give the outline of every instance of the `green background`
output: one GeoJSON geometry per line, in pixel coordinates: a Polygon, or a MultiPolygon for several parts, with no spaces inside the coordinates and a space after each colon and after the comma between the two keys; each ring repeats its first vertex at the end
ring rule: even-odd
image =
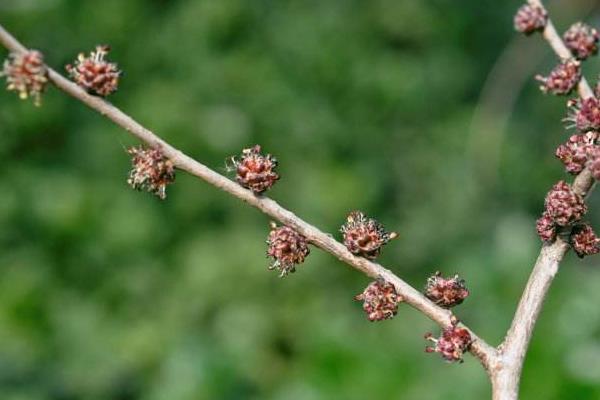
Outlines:
{"type": "MultiPolygon", "coordinates": [[[[111,101],[175,146],[224,174],[226,158],[257,142],[280,160],[281,180],[268,195],[335,237],[349,210],[362,209],[402,236],[384,249],[380,261],[417,288],[436,270],[465,277],[472,294],[456,314],[493,345],[501,342],[540,246],[534,227],[550,185],[567,177],[552,152],[568,135],[563,126],[566,99],[541,95],[532,75],[548,72],[557,59],[537,35],[529,40],[514,33],[511,22],[519,1],[273,0],[154,1],[144,0],[1,0],[0,22],[27,45],[43,51],[49,64],[60,70],[80,52],[106,42],[125,74],[111,101]]],[[[0,95],[0,399],[148,399],[487,399],[491,393],[485,374],[471,355],[460,365],[447,364],[436,355],[424,354],[423,333],[439,329],[417,311],[402,305],[395,320],[369,324],[354,297],[369,280],[316,248],[294,275],[281,279],[267,269],[264,246],[270,219],[245,204],[182,172],[164,200],[129,189],[126,183],[130,162],[124,148],[135,143],[125,132],[75,100],[50,87],[39,109],[6,91],[0,95]]],[[[581,260],[569,253],[554,284],[537,327],[524,370],[521,397],[525,399],[600,399],[600,257],[581,260]]],[[[561,31],[580,18],[593,22],[600,14],[591,1],[560,1],[549,6],[561,31]]],[[[598,193],[591,197],[588,219],[600,229],[598,193]]],[[[594,58],[583,67],[594,83],[600,66],[594,58]]]]}

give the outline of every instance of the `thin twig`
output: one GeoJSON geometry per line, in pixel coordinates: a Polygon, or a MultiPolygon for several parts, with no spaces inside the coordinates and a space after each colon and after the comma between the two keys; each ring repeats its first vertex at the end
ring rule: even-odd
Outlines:
{"type": "MultiPolygon", "coordinates": [[[[559,265],[570,246],[559,237],[554,243],[543,246],[522,295],[509,330],[504,341],[499,347],[499,370],[492,373],[493,396],[494,400],[513,400],[518,399],[519,384],[524,362],[535,324],[541,311],[547,293],[554,278],[558,271],[559,265]]],[[[573,56],[565,45],[551,21],[549,19],[542,35],[561,59],[566,59],[573,56]]],[[[593,188],[594,180],[589,170],[585,168],[575,179],[572,185],[574,191],[586,198],[593,188]]],[[[583,98],[587,98],[595,96],[586,79],[582,77],[578,86],[579,95],[583,98]]],[[[543,7],[540,0],[529,0],[530,4],[543,7]]]]}
{"type": "MultiPolygon", "coordinates": [[[[398,293],[403,297],[404,301],[444,328],[451,325],[451,312],[436,305],[417,290],[389,270],[378,264],[361,257],[357,257],[348,251],[345,246],[317,228],[301,219],[270,198],[258,196],[176,149],[113,105],[98,97],[89,94],[54,70],[49,68],[48,73],[50,81],[61,90],[89,106],[150,146],[158,148],[173,162],[176,167],[193,175],[257,208],[266,214],[284,224],[293,228],[303,235],[314,245],[333,255],[341,261],[373,278],[381,277],[395,286],[398,293]]],[[[487,370],[497,357],[495,349],[470,330],[473,340],[470,350],[487,370]]],[[[0,25],[0,42],[10,51],[20,53],[28,50],[0,25]]]]}

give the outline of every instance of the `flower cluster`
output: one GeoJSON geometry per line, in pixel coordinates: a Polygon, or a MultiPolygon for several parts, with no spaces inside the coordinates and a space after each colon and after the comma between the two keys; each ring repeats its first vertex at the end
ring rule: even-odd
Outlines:
{"type": "MultiPolygon", "coordinates": [[[[544,206],[544,211],[536,223],[537,234],[543,242],[550,243],[559,236],[568,238],[573,249],[580,257],[600,252],[599,240],[588,224],[579,222],[588,210],[582,196],[567,183],[561,180],[553,186],[546,196],[544,206]]],[[[600,136],[600,80],[595,89],[595,96],[584,97],[571,100],[567,103],[570,112],[566,119],[580,132],[573,135],[556,149],[555,155],[564,165],[567,172],[573,175],[579,174],[586,168],[596,180],[600,180],[600,147],[598,142],[600,136]]],[[[563,35],[564,43],[571,53],[573,58],[564,59],[546,76],[535,76],[541,83],[540,89],[545,93],[560,95],[569,95],[582,79],[581,61],[598,52],[599,32],[591,26],[579,22],[572,25],[563,35]]],[[[529,2],[521,7],[515,16],[515,27],[518,31],[528,34],[541,29],[547,24],[547,14],[544,9],[529,2]]]]}
{"type": "Polygon", "coordinates": [[[571,136],[565,143],[560,145],[556,150],[555,155],[565,166],[566,171],[571,174],[577,174],[582,171],[588,162],[588,158],[591,152],[593,152],[596,147],[595,143],[598,138],[598,133],[594,131],[591,131],[584,134],[576,134],[571,136]]]}
{"type": "Polygon", "coordinates": [[[386,232],[383,226],[377,221],[371,218],[366,217],[361,211],[353,211],[348,215],[346,223],[342,226],[340,230],[343,235],[343,242],[352,254],[360,255],[369,259],[375,259],[380,253],[382,246],[386,244],[391,240],[397,237],[396,232],[386,232]]]}
{"type": "Polygon", "coordinates": [[[581,22],[578,22],[573,25],[564,33],[563,37],[565,44],[577,58],[583,60],[597,53],[598,49],[597,45],[600,38],[598,31],[590,26],[581,22]]]}
{"type": "Polygon", "coordinates": [[[90,52],[89,58],[82,53],[79,54],[74,66],[67,64],[66,69],[74,81],[81,87],[89,92],[105,97],[116,91],[118,88],[119,79],[122,73],[118,68],[117,64],[106,61],[105,58],[110,50],[109,46],[97,46],[95,51],[90,52]]]}
{"type": "Polygon", "coordinates": [[[539,236],[542,241],[549,242],[555,239],[557,233],[556,230],[557,226],[565,227],[573,224],[580,220],[587,211],[587,207],[584,202],[582,196],[575,192],[570,185],[563,181],[558,181],[548,193],[545,200],[545,210],[541,218],[537,220],[536,228],[539,236]]]}
{"type": "Polygon", "coordinates": [[[250,148],[243,149],[240,158],[232,157],[233,167],[236,173],[236,179],[239,184],[257,194],[263,193],[274,185],[280,177],[275,170],[278,164],[276,159],[270,154],[265,155],[261,154],[261,145],[256,145],[250,148]]]}
{"type": "Polygon", "coordinates": [[[425,339],[434,342],[434,347],[426,347],[425,351],[429,353],[435,352],[440,354],[447,362],[463,362],[462,356],[469,348],[472,342],[472,338],[468,330],[464,328],[460,328],[454,324],[443,330],[439,338],[434,338],[430,332],[425,335],[425,339]]]}
{"type": "Polygon", "coordinates": [[[157,148],[145,149],[141,147],[130,147],[127,152],[132,156],[132,169],[129,174],[128,183],[131,187],[137,190],[144,190],[154,194],[164,200],[166,197],[166,186],[175,180],[175,170],[172,161],[165,157],[163,153],[157,148]]]}
{"type": "Polygon", "coordinates": [[[591,98],[572,100],[568,102],[569,110],[570,110],[569,114],[565,120],[572,122],[575,127],[582,133],[590,131],[600,131],[600,101],[594,97],[589,97],[591,98]]]}
{"type": "Polygon", "coordinates": [[[465,281],[457,275],[447,278],[442,277],[440,272],[438,271],[427,280],[427,284],[425,288],[425,296],[441,307],[450,308],[462,303],[468,297],[469,292],[465,285],[465,281]]]}
{"type": "Polygon", "coordinates": [[[267,240],[268,247],[267,252],[267,256],[273,259],[269,269],[279,269],[281,278],[291,272],[295,272],[296,265],[303,263],[305,259],[309,254],[309,250],[307,241],[305,237],[291,228],[286,226],[277,227],[273,222],[272,228],[267,240]]]}
{"type": "Polygon", "coordinates": [[[546,25],[548,17],[546,10],[542,7],[535,5],[525,4],[520,7],[514,17],[514,26],[517,31],[528,35],[534,32],[543,30],[546,25]]]}
{"type": "Polygon", "coordinates": [[[579,257],[582,258],[587,255],[592,255],[600,252],[600,238],[598,238],[592,228],[589,224],[581,224],[574,228],[570,238],[571,244],[574,250],[579,257]]]}
{"type": "Polygon", "coordinates": [[[548,193],[545,200],[545,210],[557,225],[562,226],[566,226],[574,223],[581,219],[583,215],[587,212],[587,207],[584,202],[582,197],[574,191],[570,185],[561,180],[556,184],[553,187],[548,193]]]}
{"type": "Polygon", "coordinates": [[[575,88],[581,78],[581,73],[580,62],[576,60],[566,60],[557,65],[550,73],[547,77],[545,77],[537,74],[536,79],[541,82],[540,90],[545,93],[551,93],[557,95],[567,95],[575,88]]]}
{"type": "Polygon", "coordinates": [[[16,91],[21,99],[25,99],[32,97],[36,106],[41,105],[41,96],[48,82],[47,69],[44,63],[42,53],[36,50],[33,50],[22,53],[10,53],[8,59],[4,62],[2,70],[0,72],[0,76],[6,77],[7,83],[7,90],[16,91]]]}
{"type": "Polygon", "coordinates": [[[546,210],[542,215],[536,222],[536,230],[540,239],[544,242],[552,242],[556,237],[557,232],[555,223],[553,219],[546,210]]]}
{"type": "Polygon", "coordinates": [[[589,170],[592,175],[596,180],[600,181],[600,146],[594,146],[588,149],[587,155],[586,166],[589,170]]]}
{"type": "Polygon", "coordinates": [[[355,300],[363,301],[363,310],[367,313],[367,318],[371,321],[379,321],[393,318],[397,314],[398,305],[403,299],[396,291],[394,285],[382,279],[379,279],[370,283],[361,294],[355,296],[355,300]]]}

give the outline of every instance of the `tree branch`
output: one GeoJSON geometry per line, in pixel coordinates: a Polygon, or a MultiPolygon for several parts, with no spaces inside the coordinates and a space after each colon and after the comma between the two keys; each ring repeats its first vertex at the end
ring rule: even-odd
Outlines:
{"type": "MultiPolygon", "coordinates": [[[[293,228],[306,237],[310,243],[333,255],[341,261],[373,278],[381,277],[394,285],[398,293],[403,297],[404,301],[444,328],[451,325],[451,312],[436,305],[417,290],[389,270],[378,264],[361,257],[355,256],[347,250],[345,246],[314,226],[306,222],[271,199],[256,195],[226,177],[221,175],[175,148],[117,108],[101,98],[91,95],[53,69],[48,68],[48,75],[51,82],[61,90],[84,103],[150,146],[158,148],[172,161],[177,168],[185,171],[238,198],[280,222],[293,228]]],[[[473,340],[470,350],[487,370],[496,358],[496,350],[470,330],[473,340]]],[[[28,50],[0,25],[0,42],[9,50],[16,53],[22,53],[28,50]]]]}
{"type": "MultiPolygon", "coordinates": [[[[554,243],[543,246],[524,290],[513,319],[504,341],[499,347],[499,370],[492,373],[493,396],[494,400],[511,400],[518,399],[519,384],[524,362],[535,324],[539,316],[546,296],[552,282],[558,271],[559,265],[570,246],[562,238],[557,238],[554,243]]],[[[566,46],[550,20],[548,21],[542,35],[561,59],[571,58],[572,54],[566,46]]],[[[587,168],[578,174],[572,185],[575,192],[585,197],[592,191],[595,181],[587,168]]],[[[578,85],[578,92],[582,98],[594,97],[593,91],[583,76],[578,85]]],[[[540,0],[529,0],[529,4],[543,7],[540,0]]]]}

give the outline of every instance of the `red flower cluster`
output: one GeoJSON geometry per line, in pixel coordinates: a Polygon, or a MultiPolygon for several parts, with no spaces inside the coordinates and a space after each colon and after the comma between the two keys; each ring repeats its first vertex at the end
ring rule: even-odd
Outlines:
{"type": "Polygon", "coordinates": [[[600,101],[594,97],[589,98],[573,100],[568,103],[570,111],[569,114],[565,120],[572,122],[577,129],[581,132],[596,131],[600,131],[600,101]]]}
{"type": "Polygon", "coordinates": [[[571,237],[571,244],[574,250],[579,257],[582,258],[587,255],[591,255],[596,254],[600,251],[600,239],[596,235],[591,226],[587,224],[582,224],[574,228],[571,237]]]}
{"type": "Polygon", "coordinates": [[[537,74],[536,79],[542,83],[540,89],[545,93],[551,93],[557,95],[567,95],[574,89],[580,80],[582,75],[581,74],[580,62],[576,60],[566,60],[557,65],[550,73],[547,77],[545,77],[537,74]]]}
{"type": "Polygon", "coordinates": [[[566,226],[578,221],[587,211],[587,207],[579,194],[575,193],[570,185],[563,181],[559,181],[548,193],[545,200],[545,210],[557,225],[562,226],[566,226]]]}
{"type": "Polygon", "coordinates": [[[361,211],[353,211],[348,215],[346,223],[342,226],[340,230],[343,235],[344,243],[352,254],[360,255],[369,259],[375,259],[380,253],[382,246],[386,244],[392,239],[398,237],[395,232],[386,232],[382,225],[374,219],[366,217],[361,211]]]}
{"type": "Polygon", "coordinates": [[[539,236],[542,241],[547,242],[553,241],[556,237],[558,226],[570,226],[580,220],[587,211],[587,208],[582,197],[574,191],[570,185],[562,180],[555,184],[548,193],[545,200],[545,209],[543,214],[538,220],[536,224],[536,229],[539,236]]]}
{"type": "Polygon", "coordinates": [[[132,168],[127,181],[130,186],[137,190],[144,190],[154,194],[163,200],[166,198],[166,186],[172,183],[175,179],[175,169],[172,161],[165,157],[163,153],[158,149],[154,148],[150,149],[132,147],[127,151],[132,157],[132,168]]]}
{"type": "Polygon", "coordinates": [[[594,178],[600,181],[600,146],[594,146],[588,149],[587,155],[586,166],[589,170],[594,178]]]}
{"type": "Polygon", "coordinates": [[[538,235],[542,241],[547,242],[552,242],[556,237],[557,232],[555,223],[551,216],[545,211],[540,218],[536,221],[536,228],[538,235]]]}
{"type": "Polygon", "coordinates": [[[236,179],[239,184],[257,194],[262,193],[273,186],[280,177],[275,170],[277,166],[277,160],[269,154],[265,155],[261,155],[261,145],[256,145],[250,148],[243,149],[239,159],[232,156],[233,167],[236,172],[236,179]]]}
{"type": "Polygon", "coordinates": [[[543,30],[546,25],[548,17],[546,10],[542,7],[525,4],[520,7],[514,17],[514,26],[517,31],[528,35],[534,32],[543,30]]]}
{"type": "Polygon", "coordinates": [[[372,321],[379,321],[393,318],[397,314],[398,304],[402,301],[402,297],[396,292],[395,286],[390,283],[386,282],[382,279],[378,279],[367,286],[363,292],[355,297],[355,300],[363,301],[363,308],[366,313],[369,320],[372,321]]]}
{"type": "Polygon", "coordinates": [[[118,68],[117,64],[105,61],[105,57],[110,51],[109,46],[97,46],[95,50],[91,52],[88,58],[82,53],[79,54],[74,66],[67,64],[66,69],[75,82],[86,91],[105,97],[116,91],[118,88],[119,79],[122,73],[118,68]]]}
{"type": "Polygon", "coordinates": [[[267,252],[267,256],[273,259],[269,269],[279,269],[281,278],[291,272],[295,272],[296,265],[303,263],[305,259],[309,254],[309,250],[307,241],[305,237],[291,228],[286,226],[277,227],[273,222],[272,228],[267,241],[268,247],[267,252]]]}
{"type": "Polygon", "coordinates": [[[435,352],[439,353],[444,359],[450,362],[463,362],[462,356],[469,348],[472,342],[471,336],[468,330],[454,325],[444,329],[443,330],[439,338],[434,338],[432,334],[428,332],[424,338],[436,344],[432,347],[426,347],[425,351],[430,353],[435,352]]]}
{"type": "Polygon", "coordinates": [[[578,22],[574,24],[564,33],[563,38],[566,45],[577,58],[583,60],[597,53],[598,49],[597,45],[600,38],[600,36],[597,30],[590,26],[581,22],[578,22]]]}
{"type": "Polygon", "coordinates": [[[566,171],[571,174],[577,174],[583,170],[588,160],[588,156],[595,147],[596,140],[598,139],[598,133],[594,131],[591,131],[584,134],[580,134],[572,135],[565,143],[560,145],[556,150],[555,155],[565,166],[566,171]]]}
{"type": "Polygon", "coordinates": [[[10,53],[9,57],[4,63],[0,75],[6,77],[8,90],[16,91],[21,99],[26,99],[33,96],[35,106],[41,105],[41,96],[48,82],[47,73],[47,69],[44,63],[42,53],[36,50],[32,50],[22,53],[10,53]]]}
{"type": "Polygon", "coordinates": [[[457,275],[450,278],[443,278],[440,272],[437,272],[428,279],[424,295],[438,305],[445,308],[450,308],[462,303],[468,296],[469,292],[465,285],[465,281],[457,275]]]}

